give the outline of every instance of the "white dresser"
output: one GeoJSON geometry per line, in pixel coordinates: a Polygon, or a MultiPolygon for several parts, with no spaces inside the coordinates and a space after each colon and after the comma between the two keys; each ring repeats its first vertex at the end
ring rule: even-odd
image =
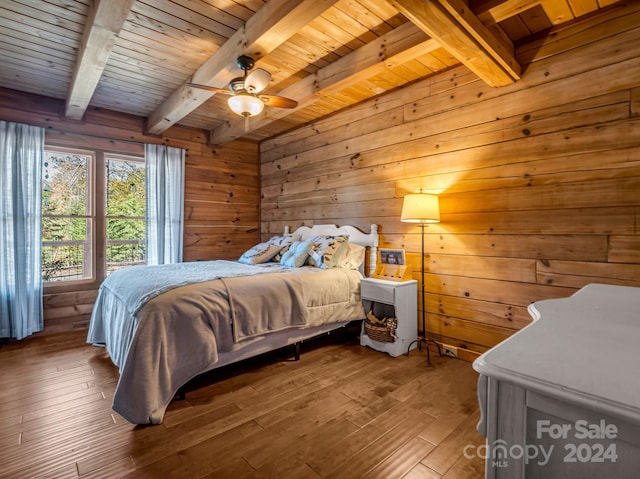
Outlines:
{"type": "Polygon", "coordinates": [[[486,456],[486,478],[588,478],[633,479],[640,477],[640,288],[595,284],[589,284],[569,298],[539,301],[530,305],[529,310],[535,321],[478,358],[472,366],[480,373],[478,392],[482,415],[478,430],[487,437],[486,450],[466,450],[465,454],[486,456]]]}

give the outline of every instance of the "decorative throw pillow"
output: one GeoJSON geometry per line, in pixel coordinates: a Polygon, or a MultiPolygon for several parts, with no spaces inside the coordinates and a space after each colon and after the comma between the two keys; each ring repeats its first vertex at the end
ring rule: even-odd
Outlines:
{"type": "Polygon", "coordinates": [[[341,259],[337,265],[337,267],[342,267],[340,268],[359,270],[365,259],[366,248],[360,245],[349,243],[346,253],[341,259]]]}
{"type": "Polygon", "coordinates": [[[268,243],[273,245],[280,246],[281,250],[271,259],[275,262],[280,262],[282,256],[290,247],[294,243],[301,240],[301,235],[285,235],[281,236],[275,236],[269,239],[268,243]]]}
{"type": "Polygon", "coordinates": [[[316,236],[310,239],[313,244],[313,248],[307,260],[308,265],[326,269],[335,267],[340,257],[348,246],[348,235],[340,235],[336,236],[328,235],[326,236],[316,236]]]}
{"type": "Polygon", "coordinates": [[[313,246],[312,241],[295,241],[281,257],[280,264],[289,267],[295,267],[297,268],[303,266],[313,246]]]}
{"type": "Polygon", "coordinates": [[[275,255],[279,253],[282,248],[281,246],[276,245],[265,242],[257,245],[248,250],[237,260],[242,263],[255,265],[264,263],[272,259],[275,255]]]}

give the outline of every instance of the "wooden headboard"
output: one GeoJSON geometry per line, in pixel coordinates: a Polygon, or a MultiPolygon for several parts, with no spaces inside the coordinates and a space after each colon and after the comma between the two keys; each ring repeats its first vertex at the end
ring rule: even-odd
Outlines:
{"type": "MultiPolygon", "coordinates": [[[[377,250],[379,242],[378,231],[378,224],[372,224],[370,228],[370,233],[366,234],[354,226],[346,225],[338,227],[332,224],[326,224],[322,225],[315,225],[311,227],[305,226],[300,227],[293,232],[293,234],[300,234],[304,240],[317,235],[349,235],[349,242],[363,246],[367,248],[369,261],[368,268],[368,272],[361,271],[365,276],[370,277],[376,269],[377,257],[377,250]]],[[[285,226],[285,234],[290,234],[289,226],[285,226]]]]}

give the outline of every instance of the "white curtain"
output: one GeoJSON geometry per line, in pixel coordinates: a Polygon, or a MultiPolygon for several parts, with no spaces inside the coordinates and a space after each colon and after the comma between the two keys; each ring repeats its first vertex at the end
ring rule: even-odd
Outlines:
{"type": "Polygon", "coordinates": [[[146,225],[147,264],[153,265],[182,262],[183,238],[184,181],[185,150],[161,145],[145,144],[146,177],[146,195],[147,199],[146,218],[146,225]]]}
{"type": "Polygon", "coordinates": [[[43,329],[41,258],[41,185],[42,163],[44,152],[44,128],[8,122],[0,121],[0,337],[21,339],[43,329]]]}

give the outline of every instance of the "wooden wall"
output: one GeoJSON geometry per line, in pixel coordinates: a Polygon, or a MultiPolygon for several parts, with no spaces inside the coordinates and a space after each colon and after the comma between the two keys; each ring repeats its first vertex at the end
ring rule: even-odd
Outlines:
{"type": "MultiPolygon", "coordinates": [[[[21,93],[13,90],[0,89],[0,119],[47,127],[46,144],[101,150],[120,153],[144,155],[143,143],[160,143],[186,149],[184,251],[184,261],[214,259],[236,259],[259,239],[259,185],[258,146],[255,142],[237,141],[215,148],[206,144],[207,132],[189,128],[173,127],[160,137],[143,134],[143,118],[100,109],[88,109],[83,122],[63,119],[64,103],[59,100],[21,93]]],[[[87,327],[99,283],[99,282],[69,288],[68,284],[45,287],[44,304],[45,326],[44,334],[87,327]]]]}
{"type": "Polygon", "coordinates": [[[522,80],[508,87],[490,88],[462,66],[261,144],[262,216],[261,230],[264,237],[281,231],[283,224],[352,223],[368,231],[370,223],[380,224],[382,246],[406,248],[416,279],[420,279],[420,227],[399,221],[403,195],[422,190],[440,194],[442,222],[427,228],[427,329],[432,337],[463,349],[462,355],[471,359],[530,322],[527,307],[532,301],[567,296],[591,282],[640,286],[640,5],[631,1],[597,20],[586,19],[556,31],[550,39],[521,46],[516,55],[525,69],[522,80]]]}

